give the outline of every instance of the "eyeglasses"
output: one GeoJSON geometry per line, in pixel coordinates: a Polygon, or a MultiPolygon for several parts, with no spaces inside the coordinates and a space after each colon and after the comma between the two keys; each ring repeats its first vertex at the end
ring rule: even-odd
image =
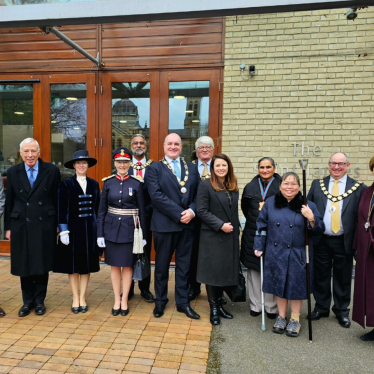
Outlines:
{"type": "Polygon", "coordinates": [[[342,166],[349,164],[346,162],[337,162],[339,163],[335,162],[329,162],[328,164],[331,166],[336,167],[334,166],[344,167],[342,166]]]}
{"type": "Polygon", "coordinates": [[[300,186],[296,183],[288,183],[282,182],[282,184],[281,182],[282,186],[286,187],[290,187],[295,188],[300,186]]]}
{"type": "Polygon", "coordinates": [[[199,150],[210,150],[213,148],[210,146],[200,146],[196,148],[199,150]]]}

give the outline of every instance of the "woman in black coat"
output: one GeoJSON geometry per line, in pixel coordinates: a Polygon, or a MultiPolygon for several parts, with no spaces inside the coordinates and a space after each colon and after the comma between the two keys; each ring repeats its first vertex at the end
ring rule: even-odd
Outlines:
{"type": "Polygon", "coordinates": [[[59,187],[58,196],[59,201],[58,208],[58,225],[60,232],[60,241],[56,253],[53,271],[55,272],[68,274],[73,296],[73,300],[71,309],[74,314],[87,312],[88,308],[86,301],[86,292],[91,272],[92,273],[100,271],[99,260],[99,250],[96,243],[97,223],[96,215],[98,208],[100,196],[100,192],[99,185],[97,181],[86,176],[88,168],[94,166],[97,162],[95,158],[90,158],[87,150],[81,150],[73,153],[73,159],[64,164],[65,168],[75,169],[76,173],[74,176],[62,181],[59,187]]]}
{"type": "MultiPolygon", "coordinates": [[[[266,200],[277,193],[281,182],[281,177],[275,172],[276,165],[273,159],[269,157],[263,157],[258,162],[258,168],[259,174],[253,178],[251,182],[246,185],[241,200],[241,208],[246,219],[245,227],[242,236],[240,259],[243,265],[247,267],[247,286],[250,302],[250,315],[255,317],[261,314],[261,294],[260,259],[255,256],[253,248],[254,239],[256,232],[256,221],[263,205],[266,200]]],[[[276,318],[278,310],[276,303],[275,296],[271,294],[264,294],[265,308],[268,318],[272,319],[276,318]]]]}
{"type": "Polygon", "coordinates": [[[211,178],[200,182],[196,198],[197,214],[202,222],[200,236],[197,275],[197,281],[206,284],[208,299],[210,306],[210,320],[213,326],[220,324],[220,316],[229,319],[234,318],[222,306],[221,298],[224,286],[238,285],[239,263],[239,234],[238,201],[239,196],[237,182],[230,159],[225,154],[217,154],[212,158],[211,167],[211,178]]]}

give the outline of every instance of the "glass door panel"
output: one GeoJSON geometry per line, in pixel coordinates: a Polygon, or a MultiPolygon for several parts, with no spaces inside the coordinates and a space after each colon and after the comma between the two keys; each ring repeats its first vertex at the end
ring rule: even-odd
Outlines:
{"type": "Polygon", "coordinates": [[[87,106],[86,83],[78,83],[70,84],[52,84],[50,89],[51,95],[51,104],[50,108],[51,118],[51,162],[60,168],[62,179],[64,179],[74,175],[74,170],[68,169],[64,167],[64,163],[70,159],[75,151],[87,149],[87,106]]]}
{"type": "Polygon", "coordinates": [[[209,131],[209,93],[210,81],[187,81],[185,82],[169,82],[169,108],[168,133],[176,133],[181,137],[183,145],[182,153],[181,157],[188,161],[192,161],[192,153],[194,152],[196,139],[204,135],[208,135],[209,131]]]}

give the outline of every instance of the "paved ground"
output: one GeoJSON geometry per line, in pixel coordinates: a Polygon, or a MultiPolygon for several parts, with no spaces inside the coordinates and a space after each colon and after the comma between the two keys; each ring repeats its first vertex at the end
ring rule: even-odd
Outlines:
{"type": "Polygon", "coordinates": [[[99,273],[94,274],[90,281],[87,298],[89,309],[88,313],[75,315],[70,311],[71,303],[71,292],[66,275],[51,273],[46,303],[47,313],[43,316],[37,316],[32,312],[29,316],[22,318],[18,317],[18,310],[22,306],[19,278],[10,275],[10,263],[8,259],[0,258],[0,304],[8,315],[0,320],[0,373],[96,373],[127,373],[182,374],[205,373],[211,332],[206,294],[191,305],[203,317],[198,321],[191,320],[176,311],[174,301],[174,273],[171,271],[169,302],[163,318],[155,319],[152,314],[154,304],[149,304],[142,300],[136,286],[136,294],[129,303],[130,312],[127,317],[113,317],[110,313],[113,303],[113,297],[110,276],[110,268],[104,264],[99,273]]]}
{"type": "Polygon", "coordinates": [[[275,374],[295,373],[324,373],[355,374],[374,373],[374,342],[363,342],[358,338],[366,332],[370,332],[371,328],[364,329],[353,321],[350,329],[341,328],[333,314],[313,323],[313,344],[309,343],[308,335],[307,312],[307,305],[304,301],[301,317],[302,326],[301,335],[297,338],[292,338],[274,333],[270,330],[274,322],[266,318],[267,331],[261,332],[261,316],[253,318],[249,314],[249,302],[228,305],[226,309],[234,314],[234,320],[224,320],[220,326],[214,327],[212,335],[211,352],[208,365],[208,373],[234,374],[269,373],[275,374]]]}

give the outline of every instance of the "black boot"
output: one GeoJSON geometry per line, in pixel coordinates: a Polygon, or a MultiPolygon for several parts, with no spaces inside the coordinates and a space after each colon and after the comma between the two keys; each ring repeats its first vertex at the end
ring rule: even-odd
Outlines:
{"type": "Polygon", "coordinates": [[[227,312],[223,307],[222,299],[223,293],[223,289],[217,287],[218,299],[218,310],[219,314],[222,318],[229,319],[233,319],[233,315],[227,312]]]}
{"type": "Polygon", "coordinates": [[[220,319],[218,307],[219,305],[217,299],[215,295],[215,287],[213,286],[206,285],[207,294],[208,296],[208,300],[210,307],[210,321],[212,325],[219,325],[220,323],[220,319]]]}

